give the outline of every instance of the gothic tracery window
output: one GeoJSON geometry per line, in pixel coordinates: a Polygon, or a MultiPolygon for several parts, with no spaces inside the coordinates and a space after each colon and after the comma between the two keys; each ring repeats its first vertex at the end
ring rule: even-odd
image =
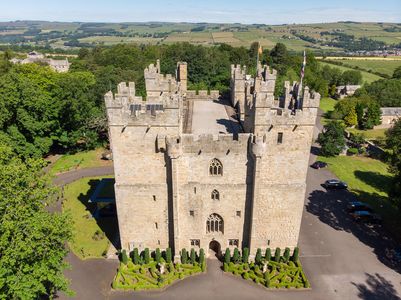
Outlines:
{"type": "Polygon", "coordinates": [[[221,163],[218,159],[216,159],[216,158],[212,160],[209,167],[209,174],[213,176],[221,176],[223,173],[223,167],[221,163]]]}
{"type": "Polygon", "coordinates": [[[207,221],[206,228],[207,233],[219,232],[223,233],[224,231],[224,224],[223,220],[220,215],[216,214],[212,214],[208,217],[207,221]]]}
{"type": "Polygon", "coordinates": [[[211,199],[214,200],[220,200],[220,195],[218,191],[217,190],[213,190],[211,194],[211,199]]]}

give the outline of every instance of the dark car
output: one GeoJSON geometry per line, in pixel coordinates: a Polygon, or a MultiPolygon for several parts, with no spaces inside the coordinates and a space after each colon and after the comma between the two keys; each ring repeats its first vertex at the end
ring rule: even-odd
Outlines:
{"type": "Polygon", "coordinates": [[[360,222],[368,223],[373,224],[373,223],[377,224],[381,224],[382,220],[380,216],[376,214],[374,214],[368,211],[356,211],[352,213],[351,214],[351,215],[355,221],[360,222]]]}
{"type": "Polygon", "coordinates": [[[323,168],[327,167],[327,163],[321,161],[318,161],[314,162],[311,166],[312,168],[317,169],[323,168]]]}
{"type": "Polygon", "coordinates": [[[330,179],[332,180],[328,180],[322,185],[327,189],[347,189],[348,187],[346,183],[335,179],[330,179]]]}
{"type": "Polygon", "coordinates": [[[352,213],[358,211],[366,211],[371,212],[374,210],[369,205],[363,202],[356,201],[354,202],[349,202],[349,204],[347,206],[347,210],[352,213]]]}

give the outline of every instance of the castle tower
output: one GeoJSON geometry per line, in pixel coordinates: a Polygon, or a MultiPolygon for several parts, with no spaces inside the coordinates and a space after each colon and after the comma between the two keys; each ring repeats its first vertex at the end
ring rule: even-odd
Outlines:
{"type": "Polygon", "coordinates": [[[178,62],[177,65],[177,72],[176,77],[178,82],[180,82],[180,87],[182,92],[186,92],[187,90],[187,63],[185,62],[178,62]]]}

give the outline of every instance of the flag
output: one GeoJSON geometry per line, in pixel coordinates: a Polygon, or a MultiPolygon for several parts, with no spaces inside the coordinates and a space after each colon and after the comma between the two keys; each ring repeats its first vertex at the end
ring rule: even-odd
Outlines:
{"type": "Polygon", "coordinates": [[[303,54],[304,56],[304,57],[301,69],[301,82],[304,77],[305,68],[306,64],[306,55],[305,50],[303,54]]]}
{"type": "Polygon", "coordinates": [[[258,53],[260,56],[263,52],[263,50],[261,45],[259,43],[258,53]]]}

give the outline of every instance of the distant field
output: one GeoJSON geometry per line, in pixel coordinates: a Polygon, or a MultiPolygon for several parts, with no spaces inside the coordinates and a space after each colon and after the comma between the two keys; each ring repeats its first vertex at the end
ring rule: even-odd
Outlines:
{"type": "Polygon", "coordinates": [[[401,60],[388,60],[384,59],[380,60],[364,60],[360,59],[358,60],[338,60],[340,61],[344,64],[352,68],[353,68],[357,67],[366,71],[378,72],[382,74],[386,74],[387,75],[392,76],[394,71],[396,68],[401,66],[401,60]]]}
{"type": "MultiPolygon", "coordinates": [[[[383,78],[377,75],[373,74],[363,71],[361,71],[362,77],[363,82],[370,83],[372,82],[383,78]]],[[[319,61],[319,65],[320,63],[322,66],[326,65],[340,69],[341,71],[352,70],[356,70],[351,68],[328,63],[326,62],[319,61]]]]}

